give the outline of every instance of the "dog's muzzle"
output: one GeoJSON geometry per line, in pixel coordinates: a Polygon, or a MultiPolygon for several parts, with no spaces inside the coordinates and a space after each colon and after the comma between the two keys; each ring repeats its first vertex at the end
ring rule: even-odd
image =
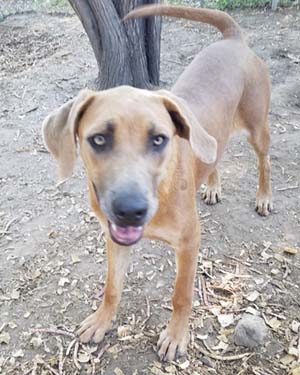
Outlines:
{"type": "Polygon", "coordinates": [[[111,238],[117,243],[124,246],[129,246],[139,241],[143,235],[143,229],[148,211],[148,203],[142,194],[134,191],[129,192],[123,192],[115,197],[112,202],[112,207],[113,221],[109,222],[109,227],[111,238]]]}
{"type": "Polygon", "coordinates": [[[143,236],[144,227],[142,226],[135,227],[133,226],[122,227],[110,222],[109,223],[109,229],[112,240],[120,245],[125,246],[130,246],[138,242],[143,236]]]}

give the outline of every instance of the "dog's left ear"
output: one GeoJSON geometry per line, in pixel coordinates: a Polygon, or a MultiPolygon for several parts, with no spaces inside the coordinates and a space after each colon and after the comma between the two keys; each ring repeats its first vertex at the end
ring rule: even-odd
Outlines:
{"type": "Polygon", "coordinates": [[[188,140],[195,154],[203,163],[210,164],[215,163],[217,156],[217,141],[205,131],[205,130],[199,123],[192,112],[187,107],[184,101],[166,90],[161,90],[156,92],[163,96],[161,96],[162,101],[170,116],[177,130],[178,135],[188,140]]]}
{"type": "Polygon", "coordinates": [[[43,136],[45,145],[52,155],[57,159],[59,168],[59,176],[62,180],[70,176],[72,173],[77,155],[76,154],[76,138],[79,122],[84,112],[90,104],[94,97],[94,92],[90,90],[82,90],[77,97],[69,101],[48,115],[43,123],[43,136]]]}

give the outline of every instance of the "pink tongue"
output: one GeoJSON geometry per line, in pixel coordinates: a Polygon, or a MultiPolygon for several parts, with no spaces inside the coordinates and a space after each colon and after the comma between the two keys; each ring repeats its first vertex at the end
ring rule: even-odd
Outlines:
{"type": "Polygon", "coordinates": [[[118,242],[123,243],[127,245],[132,244],[136,242],[142,237],[143,231],[143,227],[141,226],[137,227],[131,226],[125,227],[121,227],[114,224],[111,224],[111,233],[112,235],[118,242]]]}

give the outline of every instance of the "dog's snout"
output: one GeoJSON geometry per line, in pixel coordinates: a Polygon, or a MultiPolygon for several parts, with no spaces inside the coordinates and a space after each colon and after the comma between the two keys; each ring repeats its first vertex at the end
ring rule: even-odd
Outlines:
{"type": "Polygon", "coordinates": [[[142,225],[146,216],[148,209],[148,204],[146,200],[142,197],[132,194],[122,194],[117,197],[113,200],[112,206],[113,212],[116,217],[119,224],[125,226],[131,225],[135,226],[142,225]]]}

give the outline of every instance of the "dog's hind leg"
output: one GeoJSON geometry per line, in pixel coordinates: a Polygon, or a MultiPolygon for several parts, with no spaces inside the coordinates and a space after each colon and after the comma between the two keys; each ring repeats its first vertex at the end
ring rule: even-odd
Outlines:
{"type": "Polygon", "coordinates": [[[270,141],[270,137],[268,123],[266,122],[263,126],[259,127],[256,126],[254,130],[250,133],[250,137],[248,139],[249,142],[253,147],[258,157],[259,177],[259,181],[258,188],[256,196],[256,210],[259,214],[263,216],[267,216],[271,211],[273,207],[272,198],[272,193],[270,179],[270,160],[269,153],[270,141]]]}
{"type": "Polygon", "coordinates": [[[205,203],[209,205],[213,205],[217,203],[221,200],[221,183],[219,173],[217,169],[215,168],[211,174],[209,175],[206,187],[202,194],[202,197],[205,203]]]}
{"type": "Polygon", "coordinates": [[[248,141],[253,147],[258,157],[259,177],[259,182],[256,197],[256,211],[263,216],[267,216],[272,209],[272,193],[270,179],[270,159],[269,155],[270,141],[270,134],[268,120],[268,116],[270,104],[271,87],[269,80],[269,74],[267,68],[257,57],[253,57],[252,64],[252,73],[249,77],[247,83],[238,111],[242,126],[248,131],[249,135],[248,141]]]}

